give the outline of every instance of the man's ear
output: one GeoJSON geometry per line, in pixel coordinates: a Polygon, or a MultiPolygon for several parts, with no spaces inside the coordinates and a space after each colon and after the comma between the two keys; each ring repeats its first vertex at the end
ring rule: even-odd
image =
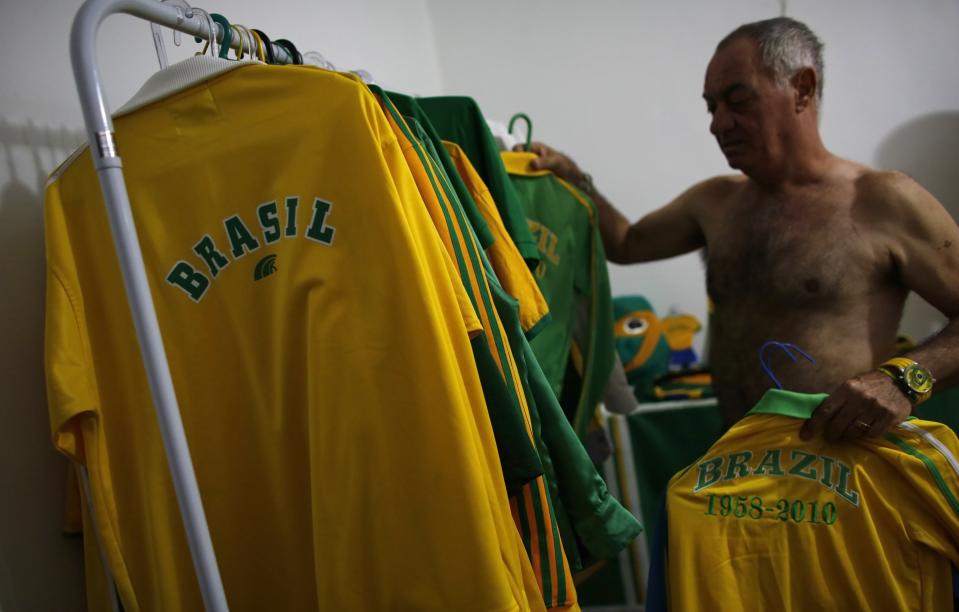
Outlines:
{"type": "Polygon", "coordinates": [[[819,84],[817,75],[814,69],[807,67],[798,71],[792,78],[792,83],[795,90],[795,107],[797,113],[802,111],[807,107],[815,100],[819,84]]]}

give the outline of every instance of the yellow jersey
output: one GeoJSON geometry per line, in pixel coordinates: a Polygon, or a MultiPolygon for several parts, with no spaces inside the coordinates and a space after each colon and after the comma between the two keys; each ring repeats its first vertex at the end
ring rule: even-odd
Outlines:
{"type": "MultiPolygon", "coordinates": [[[[248,65],[204,73],[205,58],[193,58],[160,74],[177,88],[114,121],[135,223],[215,551],[229,604],[233,610],[526,610],[525,576],[511,518],[469,341],[482,328],[418,193],[398,141],[369,90],[349,77],[307,67],[248,65]]],[[[98,537],[125,610],[197,610],[202,606],[100,193],[88,150],[60,168],[48,184],[45,212],[48,278],[45,358],[52,434],[57,448],[88,469],[98,537]]]]}
{"type": "Polygon", "coordinates": [[[799,428],[826,396],[770,390],[745,418],[731,428],[702,458],[671,480],[667,491],[668,543],[666,554],[669,608],[673,610],[952,610],[951,564],[959,566],[959,439],[943,424],[913,419],[892,428],[884,437],[833,445],[820,437],[807,441],[799,440],[799,428]]]}
{"type": "Polygon", "coordinates": [[[444,145],[465,184],[473,197],[495,240],[486,251],[497,278],[507,293],[518,301],[520,321],[528,338],[533,338],[549,321],[549,307],[531,272],[525,263],[524,257],[508,232],[498,209],[487,187],[460,146],[452,142],[444,141],[444,145]]]}

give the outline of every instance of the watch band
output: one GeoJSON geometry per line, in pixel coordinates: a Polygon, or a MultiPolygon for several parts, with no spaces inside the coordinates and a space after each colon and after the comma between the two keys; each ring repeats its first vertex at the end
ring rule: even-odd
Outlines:
{"type": "Polygon", "coordinates": [[[935,381],[930,372],[915,361],[904,357],[895,357],[879,365],[878,370],[890,377],[910,400],[916,406],[931,397],[933,385],[935,381]]]}

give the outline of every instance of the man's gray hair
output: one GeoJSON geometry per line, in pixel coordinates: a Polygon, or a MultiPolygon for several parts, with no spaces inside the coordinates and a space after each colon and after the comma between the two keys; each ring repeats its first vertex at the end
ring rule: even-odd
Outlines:
{"type": "Polygon", "coordinates": [[[800,70],[807,67],[815,69],[817,76],[817,99],[821,103],[824,79],[823,42],[803,23],[787,17],[779,17],[745,24],[739,27],[726,36],[717,46],[717,51],[736,39],[745,37],[755,41],[760,51],[763,64],[770,70],[779,85],[785,85],[800,70]]]}

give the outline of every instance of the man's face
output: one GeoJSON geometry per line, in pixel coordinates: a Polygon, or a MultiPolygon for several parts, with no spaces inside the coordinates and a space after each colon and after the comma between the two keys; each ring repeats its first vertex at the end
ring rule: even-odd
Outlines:
{"type": "Polygon", "coordinates": [[[759,172],[778,163],[783,155],[783,130],[788,124],[793,106],[789,86],[778,86],[769,71],[763,67],[757,44],[748,38],[740,38],[729,43],[714,55],[706,71],[703,96],[711,116],[710,131],[715,137],[730,166],[749,175],[759,172]]]}

